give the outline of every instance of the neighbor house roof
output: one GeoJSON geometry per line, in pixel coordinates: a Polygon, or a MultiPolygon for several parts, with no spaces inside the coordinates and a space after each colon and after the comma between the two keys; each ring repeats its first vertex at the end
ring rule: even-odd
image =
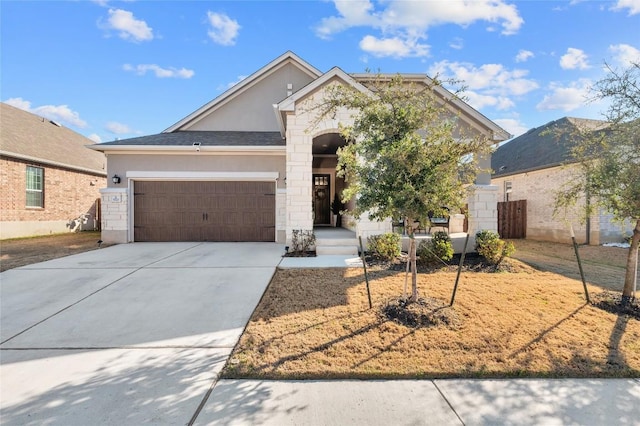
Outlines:
{"type": "Polygon", "coordinates": [[[594,131],[607,127],[608,123],[604,121],[565,117],[528,131],[528,132],[509,141],[501,146],[492,154],[491,163],[494,177],[502,177],[561,165],[572,160],[570,155],[571,139],[579,131],[590,130],[594,131]]]}
{"type": "Polygon", "coordinates": [[[61,125],[50,120],[4,103],[0,103],[0,155],[86,172],[106,175],[105,158],[104,154],[87,149],[87,145],[93,144],[93,141],[61,125]]]}

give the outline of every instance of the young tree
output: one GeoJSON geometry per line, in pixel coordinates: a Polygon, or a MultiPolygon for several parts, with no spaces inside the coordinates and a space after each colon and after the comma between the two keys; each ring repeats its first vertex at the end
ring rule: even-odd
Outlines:
{"type": "Polygon", "coordinates": [[[558,193],[556,199],[556,207],[564,207],[574,203],[582,194],[587,194],[591,202],[587,206],[587,215],[595,208],[601,207],[612,214],[617,221],[630,219],[635,225],[627,258],[626,271],[622,295],[622,305],[627,305],[634,299],[637,273],[638,249],[640,242],[640,63],[636,62],[622,72],[607,66],[608,74],[592,87],[593,100],[609,100],[610,104],[605,116],[610,125],[606,128],[597,131],[581,129],[579,137],[574,138],[575,144],[571,153],[574,161],[578,163],[581,173],[565,188],[558,193]]]}
{"type": "Polygon", "coordinates": [[[356,198],[354,216],[358,218],[365,213],[372,220],[404,218],[410,240],[409,260],[412,273],[412,292],[410,302],[418,299],[417,284],[415,227],[417,221],[426,221],[430,211],[437,216],[447,214],[445,208],[458,208],[464,205],[469,187],[479,170],[477,158],[491,149],[491,142],[486,136],[465,131],[464,127],[453,112],[452,103],[461,101],[456,94],[437,89],[441,84],[437,81],[421,84],[407,82],[400,76],[389,78],[372,75],[371,80],[365,83],[369,91],[358,91],[349,86],[336,84],[330,87],[320,108],[320,119],[333,115],[340,109],[348,109],[352,115],[353,123],[340,129],[348,144],[338,151],[338,173],[346,179],[348,186],[342,193],[343,202],[356,198]]]}

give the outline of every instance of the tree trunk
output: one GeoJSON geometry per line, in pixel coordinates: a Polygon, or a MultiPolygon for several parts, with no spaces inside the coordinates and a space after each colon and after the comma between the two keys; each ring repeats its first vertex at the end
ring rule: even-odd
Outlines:
{"type": "Polygon", "coordinates": [[[410,245],[411,249],[410,259],[412,272],[412,295],[410,300],[415,303],[418,299],[417,278],[417,266],[416,261],[417,257],[416,254],[417,248],[416,242],[414,236],[412,236],[410,241],[412,241],[410,245]]]}
{"type": "Polygon", "coordinates": [[[636,290],[637,263],[640,240],[640,219],[638,219],[634,228],[628,255],[626,269],[625,279],[622,296],[621,304],[624,306],[628,305],[633,300],[636,290]]]}
{"type": "Polygon", "coordinates": [[[409,299],[410,302],[415,302],[418,300],[417,279],[417,270],[416,259],[417,257],[416,252],[417,250],[413,225],[413,218],[407,218],[407,229],[410,240],[409,249],[409,257],[408,261],[411,265],[412,291],[411,297],[409,299]]]}

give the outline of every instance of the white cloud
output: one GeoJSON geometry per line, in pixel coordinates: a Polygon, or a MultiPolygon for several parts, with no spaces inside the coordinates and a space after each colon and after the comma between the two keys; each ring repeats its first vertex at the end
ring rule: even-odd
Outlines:
{"type": "Polygon", "coordinates": [[[618,0],[616,4],[612,9],[615,10],[620,10],[629,9],[628,14],[630,16],[640,13],[640,0],[618,0]]]}
{"type": "Polygon", "coordinates": [[[468,101],[468,103],[476,109],[481,109],[488,106],[494,107],[498,110],[507,110],[514,107],[515,103],[510,99],[506,97],[502,96],[496,96],[480,94],[480,93],[469,90],[464,93],[468,101]]]}
{"type": "Polygon", "coordinates": [[[630,45],[626,44],[619,44],[617,45],[612,45],[608,48],[614,55],[614,60],[624,67],[628,67],[632,62],[636,63],[640,62],[640,50],[630,45]]]}
{"type": "Polygon", "coordinates": [[[109,9],[108,14],[107,24],[102,27],[117,31],[120,38],[137,42],[144,41],[149,41],[154,38],[153,31],[144,20],[139,20],[134,17],[132,12],[120,9],[109,9]]]}
{"type": "Polygon", "coordinates": [[[525,124],[521,123],[518,119],[510,118],[504,118],[502,119],[493,119],[493,121],[501,127],[506,130],[515,137],[519,136],[527,132],[529,129],[525,124]]]}
{"type": "Polygon", "coordinates": [[[485,64],[478,67],[472,64],[459,62],[450,62],[445,60],[437,63],[428,69],[428,75],[437,76],[443,80],[451,79],[460,81],[468,89],[465,93],[473,107],[479,109],[486,106],[491,106],[501,110],[506,110],[514,107],[515,103],[510,97],[524,95],[538,88],[538,83],[531,79],[526,78],[528,74],[528,70],[518,69],[509,70],[500,64],[485,64]]]}
{"type": "Polygon", "coordinates": [[[173,67],[163,68],[155,64],[141,64],[134,66],[127,64],[123,64],[123,70],[127,71],[134,72],[138,75],[145,75],[149,71],[155,73],[155,76],[159,78],[178,78],[189,79],[195,74],[195,71],[184,68],[177,69],[173,67]]]}
{"type": "Polygon", "coordinates": [[[563,55],[560,59],[560,66],[564,69],[586,69],[590,67],[588,63],[588,58],[584,51],[580,49],[572,48],[568,48],[567,53],[563,55]]]}
{"type": "Polygon", "coordinates": [[[334,34],[345,30],[351,27],[362,26],[367,26],[378,27],[379,18],[374,10],[374,6],[369,0],[341,1],[335,0],[334,4],[340,16],[335,16],[322,19],[320,23],[315,30],[317,35],[321,38],[328,39],[334,34]]]}
{"type": "Polygon", "coordinates": [[[522,49],[517,53],[516,58],[515,57],[516,62],[525,62],[529,59],[534,57],[534,53],[530,51],[522,49]]]}
{"type": "Polygon", "coordinates": [[[31,102],[25,100],[19,97],[17,98],[11,98],[4,101],[7,104],[20,109],[25,110],[23,111],[33,112],[31,109],[31,102]]]}
{"type": "Polygon", "coordinates": [[[94,133],[87,136],[88,138],[96,143],[102,143],[102,140],[100,136],[95,133],[94,133]]]}
{"type": "Polygon", "coordinates": [[[501,23],[504,34],[512,34],[518,31],[524,22],[513,4],[508,4],[501,0],[470,0],[450,2],[414,2],[399,0],[391,0],[379,3],[384,6],[379,10],[375,10],[374,4],[368,0],[357,1],[349,0],[333,0],[340,17],[336,16],[322,19],[315,32],[322,37],[326,37],[349,28],[359,26],[369,26],[385,30],[393,28],[408,30],[424,31],[431,27],[444,24],[454,24],[466,26],[478,21],[486,21],[492,23],[501,23]]]}
{"type": "Polygon", "coordinates": [[[124,124],[116,122],[108,122],[105,127],[106,130],[114,134],[128,134],[133,133],[133,130],[128,126],[124,124]]]}
{"type": "Polygon", "coordinates": [[[359,45],[362,50],[376,57],[393,57],[398,58],[427,56],[429,49],[428,45],[421,44],[416,40],[409,40],[396,37],[379,39],[370,35],[366,35],[361,41],[359,45]]]}
{"type": "Polygon", "coordinates": [[[236,20],[234,20],[224,14],[211,12],[207,12],[209,22],[211,26],[208,32],[209,37],[216,43],[221,45],[228,46],[235,44],[235,40],[241,27],[236,20]]]}
{"type": "Polygon", "coordinates": [[[456,50],[460,50],[464,47],[464,43],[463,39],[457,37],[449,43],[449,46],[454,49],[456,50]]]}
{"type": "Polygon", "coordinates": [[[31,102],[20,98],[9,98],[5,103],[21,109],[63,124],[66,124],[81,128],[87,127],[87,123],[81,119],[78,112],[72,110],[66,105],[45,105],[33,108],[31,106],[31,102]]]}
{"type": "Polygon", "coordinates": [[[315,29],[316,35],[325,40],[337,33],[353,27],[369,27],[381,31],[380,35],[366,35],[361,41],[359,46],[368,48],[378,56],[402,57],[409,56],[428,56],[428,47],[418,42],[427,38],[427,30],[432,27],[447,24],[456,24],[464,27],[479,21],[486,21],[492,25],[501,24],[503,34],[515,34],[524,22],[515,5],[506,3],[502,0],[476,0],[429,2],[390,0],[375,4],[369,0],[333,0],[339,15],[323,18],[315,29]]]}
{"type": "Polygon", "coordinates": [[[566,112],[585,106],[587,102],[591,81],[587,79],[581,79],[567,86],[563,86],[557,83],[552,83],[550,86],[551,93],[544,96],[543,100],[535,106],[539,110],[562,110],[566,112]]]}
{"type": "Polygon", "coordinates": [[[220,85],[216,88],[219,90],[227,90],[231,88],[242,81],[247,78],[247,75],[239,75],[235,81],[225,84],[220,85]]]}

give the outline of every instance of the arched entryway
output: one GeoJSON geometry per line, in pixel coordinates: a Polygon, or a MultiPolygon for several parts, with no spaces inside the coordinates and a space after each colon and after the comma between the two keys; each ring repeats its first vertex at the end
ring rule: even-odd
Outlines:
{"type": "Polygon", "coordinates": [[[312,171],[313,175],[312,184],[312,201],[313,221],[314,227],[332,226],[336,226],[337,220],[333,207],[333,203],[338,201],[342,192],[345,187],[344,179],[336,175],[337,159],[337,150],[346,143],[343,137],[338,132],[329,132],[317,136],[313,138],[312,147],[312,171]]]}

